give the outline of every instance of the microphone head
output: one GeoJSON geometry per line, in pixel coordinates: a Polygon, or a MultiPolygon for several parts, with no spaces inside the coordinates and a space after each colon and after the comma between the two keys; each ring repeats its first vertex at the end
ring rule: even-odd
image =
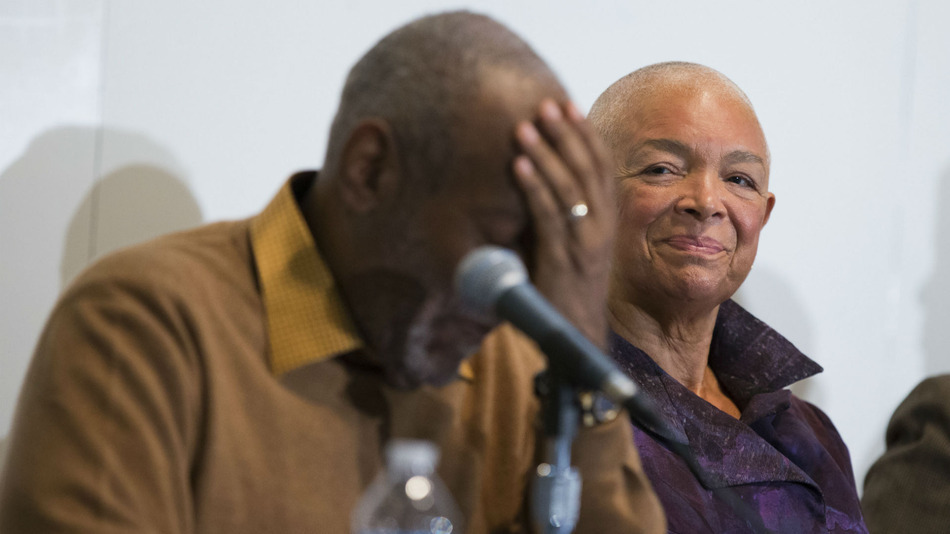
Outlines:
{"type": "Polygon", "coordinates": [[[496,302],[509,288],[529,282],[526,268],[518,255],[509,249],[496,246],[482,246],[471,251],[460,261],[455,274],[455,287],[463,305],[478,313],[493,315],[496,302]]]}

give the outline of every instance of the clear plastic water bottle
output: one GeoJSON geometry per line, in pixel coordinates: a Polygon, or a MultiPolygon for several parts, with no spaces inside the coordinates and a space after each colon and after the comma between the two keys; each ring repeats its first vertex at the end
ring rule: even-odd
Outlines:
{"type": "Polygon", "coordinates": [[[463,525],[461,515],[448,489],[435,473],[435,467],[439,458],[439,449],[432,443],[425,440],[391,440],[386,447],[386,469],[378,475],[361,498],[353,512],[351,520],[351,534],[461,534],[463,525]]]}

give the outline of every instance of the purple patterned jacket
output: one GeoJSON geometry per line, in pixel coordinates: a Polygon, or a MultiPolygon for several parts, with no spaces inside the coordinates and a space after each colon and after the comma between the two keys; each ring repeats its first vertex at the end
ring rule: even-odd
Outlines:
{"type": "Polygon", "coordinates": [[[755,522],[776,533],[867,533],[860,507],[848,450],[829,418],[821,410],[782,388],[821,371],[822,367],[806,357],[787,340],[731,300],[721,304],[710,350],[710,365],[722,386],[742,411],[738,421],[695,395],[662,370],[648,355],[616,334],[611,335],[611,355],[641,386],[670,426],[665,436],[687,445],[705,472],[697,480],[684,461],[665,446],[659,430],[634,423],[634,434],[644,467],[664,507],[671,533],[682,534],[756,532],[755,522]],[[715,495],[713,490],[733,492],[748,508],[741,513],[715,495]],[[750,523],[743,519],[743,513],[760,515],[750,523]]]}

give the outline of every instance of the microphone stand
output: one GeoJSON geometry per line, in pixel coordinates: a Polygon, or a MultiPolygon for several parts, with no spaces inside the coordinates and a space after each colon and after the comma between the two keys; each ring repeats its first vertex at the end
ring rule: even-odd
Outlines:
{"type": "Polygon", "coordinates": [[[571,534],[578,519],[580,503],[581,478],[579,472],[571,466],[571,446],[578,429],[580,412],[574,387],[552,368],[548,370],[541,373],[535,378],[535,390],[541,402],[541,413],[544,430],[544,462],[538,466],[532,492],[532,512],[535,526],[542,534],[571,534]]]}

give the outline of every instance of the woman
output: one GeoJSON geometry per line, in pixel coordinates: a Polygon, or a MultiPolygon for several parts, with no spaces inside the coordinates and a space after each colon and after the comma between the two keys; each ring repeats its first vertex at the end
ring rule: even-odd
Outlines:
{"type": "Polygon", "coordinates": [[[714,70],[695,64],[669,63],[646,67],[616,82],[596,102],[590,116],[612,150],[617,167],[619,215],[609,302],[612,355],[652,398],[670,426],[667,430],[635,424],[635,436],[645,468],[665,508],[671,533],[772,531],[794,533],[821,532],[865,532],[847,448],[825,413],[782,388],[822,370],[788,341],[730,300],[751,269],[761,230],[768,220],[776,199],[768,189],[770,152],[749,99],[729,80],[714,70]],[[672,441],[683,445],[701,466],[696,476],[682,457],[670,451],[672,441]]]}

